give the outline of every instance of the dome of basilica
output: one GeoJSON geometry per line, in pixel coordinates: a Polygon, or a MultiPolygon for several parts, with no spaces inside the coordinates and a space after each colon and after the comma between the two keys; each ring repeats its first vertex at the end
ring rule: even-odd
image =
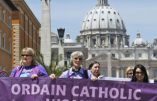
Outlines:
{"type": "Polygon", "coordinates": [[[97,5],[86,14],[82,23],[80,33],[81,34],[80,37],[81,42],[85,45],[84,46],[92,48],[93,46],[93,48],[97,47],[98,48],[120,47],[129,46],[129,35],[126,34],[126,29],[122,19],[117,11],[112,8],[108,3],[108,0],[97,0],[97,5]]]}
{"type": "Polygon", "coordinates": [[[95,7],[88,12],[84,19],[81,27],[81,31],[88,30],[104,29],[106,29],[106,31],[109,30],[107,31],[111,30],[122,31],[126,31],[123,21],[118,12],[111,7],[109,5],[107,1],[108,0],[98,0],[98,2],[96,6],[97,7],[95,7]]]}

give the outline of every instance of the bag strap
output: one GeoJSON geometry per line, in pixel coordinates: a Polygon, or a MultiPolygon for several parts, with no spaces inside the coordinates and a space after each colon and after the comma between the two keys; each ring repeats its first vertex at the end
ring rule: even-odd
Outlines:
{"type": "Polygon", "coordinates": [[[22,66],[18,66],[16,69],[14,74],[13,77],[19,77],[23,69],[23,67],[22,66]]]}
{"type": "Polygon", "coordinates": [[[84,78],[86,79],[90,78],[88,76],[88,71],[86,70],[84,70],[84,78]]]}

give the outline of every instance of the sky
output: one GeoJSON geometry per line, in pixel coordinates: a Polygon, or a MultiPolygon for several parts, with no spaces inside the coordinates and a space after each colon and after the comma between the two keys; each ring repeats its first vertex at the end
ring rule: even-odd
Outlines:
{"type": "MultiPolygon", "coordinates": [[[[157,8],[156,3],[157,5],[157,0],[112,0],[108,0],[109,3],[111,7],[118,11],[124,22],[127,32],[128,35],[130,35],[130,45],[136,37],[136,35],[139,31],[141,34],[141,36],[145,41],[150,42],[152,43],[155,38],[157,38],[157,8]]],[[[65,34],[68,33],[70,34],[72,39],[75,41],[76,36],[80,34],[81,25],[83,20],[85,16],[88,11],[95,7],[97,0],[51,0],[51,27],[52,25],[51,31],[57,33],[57,28],[61,28],[59,27],[65,28],[65,34]]],[[[39,21],[40,23],[41,21],[41,0],[25,0],[28,5],[32,11],[39,21]]]]}

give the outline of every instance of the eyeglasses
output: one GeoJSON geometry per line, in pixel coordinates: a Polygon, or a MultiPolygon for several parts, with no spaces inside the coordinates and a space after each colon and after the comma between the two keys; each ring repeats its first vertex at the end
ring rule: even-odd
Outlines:
{"type": "Polygon", "coordinates": [[[133,73],[127,73],[127,75],[133,75],[133,73]]]}
{"type": "Polygon", "coordinates": [[[32,56],[33,55],[25,54],[20,55],[23,57],[25,56],[28,57],[28,56],[32,56]]]}
{"type": "Polygon", "coordinates": [[[93,68],[100,68],[100,66],[96,66],[93,68]]]}
{"type": "Polygon", "coordinates": [[[137,72],[139,71],[135,72],[135,74],[143,74],[143,72],[137,72]]]}
{"type": "Polygon", "coordinates": [[[76,60],[80,60],[81,62],[82,58],[73,58],[76,60]]]}

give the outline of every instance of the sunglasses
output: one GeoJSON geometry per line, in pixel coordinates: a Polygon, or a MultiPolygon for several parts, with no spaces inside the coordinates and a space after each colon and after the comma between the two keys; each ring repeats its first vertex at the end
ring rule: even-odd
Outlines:
{"type": "Polygon", "coordinates": [[[81,62],[82,58],[73,58],[76,60],[80,60],[81,62]]]}
{"type": "Polygon", "coordinates": [[[28,57],[28,56],[32,56],[33,55],[25,54],[20,55],[23,57],[25,56],[28,57]]]}

